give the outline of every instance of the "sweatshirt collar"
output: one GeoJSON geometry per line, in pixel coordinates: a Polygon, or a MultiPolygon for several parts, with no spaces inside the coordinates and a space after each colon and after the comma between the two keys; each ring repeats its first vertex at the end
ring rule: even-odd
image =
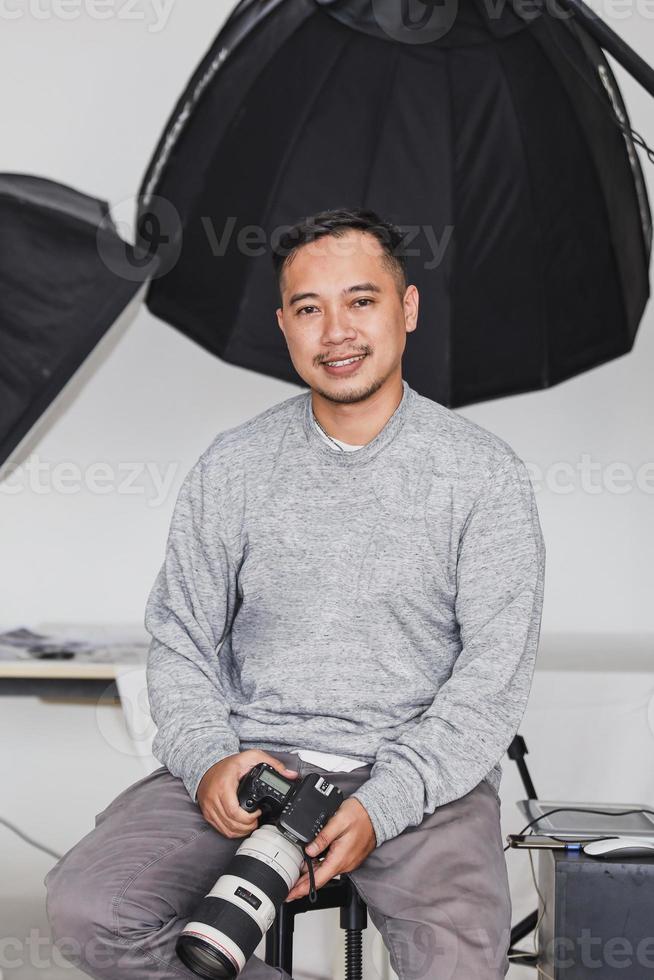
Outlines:
{"type": "Polygon", "coordinates": [[[356,466],[366,462],[375,456],[393,440],[400,430],[408,414],[413,397],[413,390],[403,378],[403,393],[399,404],[380,432],[369,442],[353,452],[338,452],[326,442],[314,423],[313,418],[311,390],[307,391],[304,397],[302,416],[303,428],[310,448],[319,455],[332,460],[335,465],[346,466],[356,466]]]}

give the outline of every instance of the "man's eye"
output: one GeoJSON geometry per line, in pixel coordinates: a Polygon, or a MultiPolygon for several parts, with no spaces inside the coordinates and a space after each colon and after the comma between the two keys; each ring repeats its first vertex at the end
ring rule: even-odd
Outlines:
{"type": "MultiPolygon", "coordinates": [[[[298,309],[296,312],[298,315],[308,311],[316,310],[318,308],[312,304],[308,306],[304,306],[298,309]]],[[[355,306],[360,303],[370,304],[375,302],[371,298],[358,298],[354,303],[355,306]]]]}

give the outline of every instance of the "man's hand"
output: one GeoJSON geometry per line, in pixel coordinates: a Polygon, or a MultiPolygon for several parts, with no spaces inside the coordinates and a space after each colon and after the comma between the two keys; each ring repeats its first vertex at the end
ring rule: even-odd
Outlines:
{"type": "MultiPolygon", "coordinates": [[[[373,827],[365,807],[355,798],[347,798],[312,842],[306,849],[311,857],[320,854],[328,847],[327,856],[319,863],[314,862],[316,890],[325,884],[338,874],[355,870],[376,847],[376,839],[373,827]]],[[[310,882],[306,860],[301,869],[303,873],[289,893],[285,901],[292,901],[309,893],[310,882]]]]}
{"type": "Polygon", "coordinates": [[[204,818],[221,833],[228,838],[245,837],[257,829],[261,809],[249,812],[240,806],[237,795],[238,785],[242,776],[249,772],[253,766],[260,762],[266,762],[287,779],[293,779],[299,776],[298,771],[286,769],[280,761],[262,750],[253,749],[227,756],[214,765],[203,775],[197,790],[197,800],[204,818]]]}

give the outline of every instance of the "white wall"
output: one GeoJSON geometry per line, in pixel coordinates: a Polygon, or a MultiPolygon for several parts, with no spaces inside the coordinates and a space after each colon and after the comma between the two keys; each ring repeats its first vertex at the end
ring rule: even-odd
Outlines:
{"type": "MultiPolygon", "coordinates": [[[[141,621],[146,596],[161,558],[171,510],[182,477],[216,433],[299,391],[296,387],[219,361],[142,308],[116,341],[109,335],[81,392],[64,400],[65,408],[32,452],[43,465],[39,494],[24,469],[0,486],[3,553],[0,563],[0,625],[62,619],[141,621]],[[75,463],[84,478],[91,463],[104,460],[114,468],[113,491],[100,496],[69,477],[69,494],[57,491],[58,463],[75,463]],[[122,489],[130,463],[136,467],[136,488],[122,489]],[[154,474],[169,481],[163,493],[157,491],[154,474]]],[[[0,31],[0,87],[4,136],[0,157],[0,170],[42,174],[109,200],[121,220],[132,213],[131,201],[165,120],[188,77],[227,14],[228,3],[197,0],[192,5],[131,5],[115,0],[109,20],[91,18],[92,0],[70,0],[71,21],[56,18],[54,0],[6,0],[1,9],[23,12],[0,31]],[[42,20],[28,12],[40,9],[42,20]]],[[[464,408],[459,411],[504,437],[522,457],[561,483],[551,464],[566,462],[576,468],[585,454],[598,471],[591,480],[610,479],[610,463],[627,462],[634,474],[627,493],[585,491],[577,473],[570,493],[555,493],[546,486],[537,494],[548,550],[548,576],[543,625],[544,631],[652,631],[654,623],[649,597],[654,579],[650,557],[654,540],[654,389],[650,382],[654,350],[654,308],[649,306],[632,353],[554,388],[464,408]],[[636,487],[635,471],[650,461],[649,494],[636,487]]],[[[630,17],[613,16],[612,23],[644,56],[654,60],[654,21],[644,18],[645,0],[634,0],[630,17]]],[[[617,68],[635,127],[647,136],[653,101],[617,68]]],[[[647,179],[652,187],[652,166],[646,162],[647,179]]]]}
{"type": "MultiPolygon", "coordinates": [[[[216,433],[299,391],[295,387],[221,362],[141,308],[133,321],[114,330],[63,404],[34,452],[44,467],[38,492],[25,474],[0,490],[0,628],[60,620],[141,622],[147,595],[161,561],[172,508],[182,478],[216,433]],[[109,494],[58,491],[59,463],[75,463],[83,476],[92,462],[105,461],[115,468],[115,481],[109,494]],[[137,492],[120,489],[130,464],[135,465],[137,492]],[[152,474],[170,481],[162,493],[152,474]]],[[[0,170],[44,175],[108,200],[123,216],[176,98],[230,8],[224,0],[168,4],[160,15],[155,4],[130,6],[143,19],[125,19],[126,3],[116,0],[106,21],[83,14],[67,21],[55,15],[56,5],[45,0],[6,0],[0,4],[0,104],[3,123],[0,170]],[[11,9],[21,14],[9,22],[11,9]]],[[[649,473],[649,494],[634,485],[627,493],[585,491],[579,475],[570,494],[539,488],[538,500],[548,553],[543,633],[616,634],[653,634],[654,475],[649,473]]],[[[654,390],[651,382],[654,347],[654,307],[649,307],[632,353],[552,389],[461,409],[462,413],[505,438],[525,460],[553,478],[552,463],[578,464],[584,454],[601,467],[598,480],[610,478],[609,463],[624,462],[634,471],[654,459],[654,390]]],[[[138,762],[100,735],[94,710],[4,699],[0,724],[0,745],[14,744],[15,752],[4,758],[0,812],[57,848],[68,846],[91,826],[93,815],[140,773],[138,762]]],[[[40,896],[40,880],[49,863],[0,828],[0,840],[14,859],[0,885],[4,908],[16,911],[13,895],[40,896]]],[[[642,55],[654,62],[654,23],[643,0],[624,11],[605,2],[597,8],[642,55]]],[[[652,101],[617,68],[634,126],[654,143],[652,101]]],[[[548,761],[544,753],[538,771],[551,782],[548,761]]],[[[24,980],[34,975],[28,970],[7,975],[24,980]]],[[[22,921],[42,915],[35,905],[22,921]]],[[[652,190],[652,166],[646,163],[646,177],[652,190]]],[[[68,11],[93,9],[82,1],[68,11]]]]}

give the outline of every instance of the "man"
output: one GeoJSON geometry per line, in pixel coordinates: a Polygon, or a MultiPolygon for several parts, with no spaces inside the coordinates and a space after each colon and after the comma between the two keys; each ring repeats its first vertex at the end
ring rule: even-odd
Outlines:
{"type": "MultiPolygon", "coordinates": [[[[316,769],[342,788],[346,800],[314,841],[316,887],[346,871],[367,903],[401,980],[496,980],[507,973],[511,907],[500,829],[500,760],[518,729],[530,691],[540,630],[545,553],[533,492],[523,463],[502,439],[412,390],[400,373],[407,336],[418,326],[418,291],[407,282],[399,231],[372,212],[337,210],[317,215],[288,230],[274,256],[281,297],[277,318],[294,366],[309,388],[216,437],[185,478],[175,507],[164,561],[148,600],[144,623],[153,637],[147,663],[152,715],[158,727],[153,751],[164,767],[127,789],[96,820],[96,827],[47,875],[49,916],[56,936],[77,938],[82,968],[97,978],[192,977],[174,953],[174,943],[198,901],[216,881],[243,837],[255,830],[260,810],[250,815],[237,805],[237,781],[262,759],[291,779],[316,769]]],[[[241,972],[247,980],[281,975],[254,956],[241,972]]],[[[309,893],[307,863],[289,899],[309,893]]]]}

